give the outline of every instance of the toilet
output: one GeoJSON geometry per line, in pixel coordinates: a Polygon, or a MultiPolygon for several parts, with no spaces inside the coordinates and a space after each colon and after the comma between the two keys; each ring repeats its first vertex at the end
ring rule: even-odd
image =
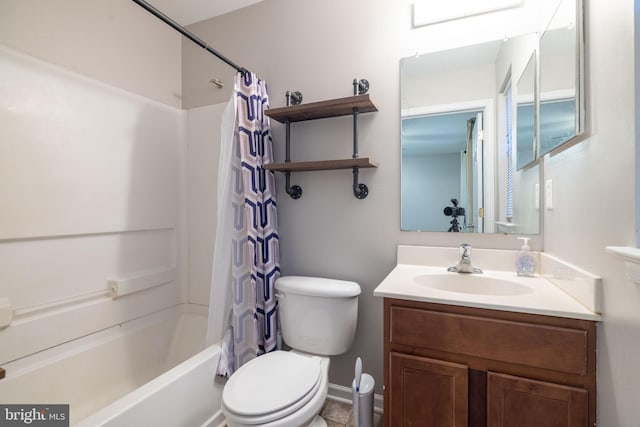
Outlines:
{"type": "Polygon", "coordinates": [[[238,369],[229,379],[224,387],[222,399],[222,411],[229,427],[259,426],[274,427],[326,427],[326,423],[319,415],[327,395],[328,385],[329,356],[341,354],[348,350],[355,335],[357,319],[358,296],[362,291],[356,282],[320,278],[296,276],[287,276],[278,278],[275,284],[276,294],[278,301],[280,322],[284,341],[292,350],[288,351],[277,350],[255,358],[238,369]]]}

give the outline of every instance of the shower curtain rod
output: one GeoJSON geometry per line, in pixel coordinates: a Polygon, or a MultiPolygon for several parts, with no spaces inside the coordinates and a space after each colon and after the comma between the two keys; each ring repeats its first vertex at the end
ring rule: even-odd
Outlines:
{"type": "Polygon", "coordinates": [[[238,65],[211,47],[206,43],[172,19],[156,8],[144,0],[131,0],[173,28],[191,41],[203,48],[239,72],[244,75],[248,70],[238,65]]]}

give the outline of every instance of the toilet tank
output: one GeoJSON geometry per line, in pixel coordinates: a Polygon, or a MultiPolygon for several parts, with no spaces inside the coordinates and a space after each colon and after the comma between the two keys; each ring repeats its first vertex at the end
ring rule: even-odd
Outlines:
{"type": "Polygon", "coordinates": [[[278,300],[281,329],[285,343],[292,348],[301,351],[321,355],[337,355],[346,352],[351,345],[356,332],[358,304],[358,296],[361,292],[359,285],[355,282],[312,277],[294,276],[285,276],[277,279],[275,286],[278,300]]]}

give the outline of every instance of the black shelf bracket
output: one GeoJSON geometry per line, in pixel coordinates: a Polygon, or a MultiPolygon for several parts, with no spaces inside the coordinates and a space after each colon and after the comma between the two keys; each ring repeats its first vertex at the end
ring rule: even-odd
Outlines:
{"type": "MultiPolygon", "coordinates": [[[[302,195],[302,189],[299,185],[295,185],[291,186],[291,172],[286,170],[285,175],[285,189],[287,193],[294,199],[299,199],[302,195]]],[[[291,163],[290,150],[290,128],[291,124],[289,120],[285,121],[286,132],[285,163],[291,163]]]]}
{"type": "MultiPolygon", "coordinates": [[[[285,171],[285,189],[292,199],[299,199],[302,195],[302,188],[298,185],[291,186],[291,171],[285,171]]],[[[304,95],[298,91],[287,91],[285,95],[286,99],[286,106],[297,105],[301,104],[304,95]]],[[[286,120],[285,123],[286,130],[285,163],[291,163],[290,148],[290,127],[291,125],[290,120],[286,120]]]]}
{"type": "MultiPolygon", "coordinates": [[[[359,167],[355,166],[353,168],[353,193],[356,198],[363,199],[368,196],[368,187],[364,184],[359,182],[359,167]]],[[[359,158],[358,145],[358,125],[359,109],[356,107],[353,108],[353,154],[352,156],[354,159],[359,158]]],[[[365,79],[357,80],[359,79],[353,79],[353,89],[354,95],[361,95],[367,93],[369,86],[369,82],[365,79]]]]}

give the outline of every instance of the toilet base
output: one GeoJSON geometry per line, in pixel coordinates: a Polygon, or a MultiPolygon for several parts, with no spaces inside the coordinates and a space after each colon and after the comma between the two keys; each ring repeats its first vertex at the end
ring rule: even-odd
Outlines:
{"type": "Polygon", "coordinates": [[[309,426],[310,427],[327,427],[327,424],[325,420],[319,415],[316,416],[316,417],[309,426]]]}

